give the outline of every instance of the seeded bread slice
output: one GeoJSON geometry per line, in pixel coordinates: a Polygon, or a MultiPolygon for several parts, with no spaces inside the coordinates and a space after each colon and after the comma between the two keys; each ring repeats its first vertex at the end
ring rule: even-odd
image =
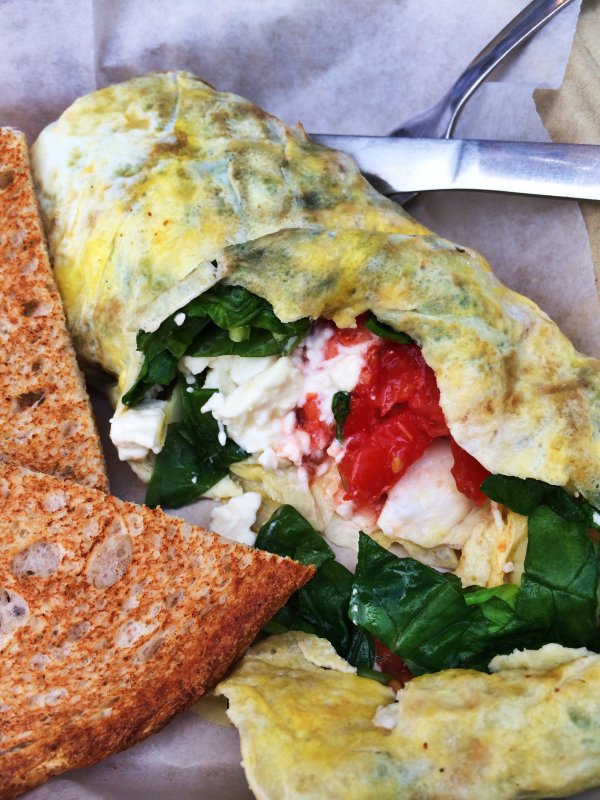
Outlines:
{"type": "Polygon", "coordinates": [[[0,770],[0,798],[8,800],[62,771],[91,764],[148,736],[217,682],[248,646],[266,622],[313,573],[313,568],[232,542],[156,510],[126,502],[81,485],[0,463],[0,770]]]}
{"type": "Polygon", "coordinates": [[[37,470],[62,476],[102,490],[109,489],[102,452],[85,387],[68,333],[61,302],[50,267],[31,177],[27,147],[24,134],[9,128],[0,128],[0,430],[0,457],[37,470]]]}

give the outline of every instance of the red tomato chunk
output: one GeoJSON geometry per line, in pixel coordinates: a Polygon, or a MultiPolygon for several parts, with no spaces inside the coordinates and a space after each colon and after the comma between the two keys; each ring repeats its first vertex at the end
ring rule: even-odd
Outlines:
{"type": "Polygon", "coordinates": [[[309,434],[313,451],[319,451],[327,449],[333,440],[334,436],[333,427],[329,425],[321,419],[317,393],[306,394],[306,399],[304,405],[296,410],[297,425],[302,430],[309,434]]]}
{"type": "MultiPolygon", "coordinates": [[[[358,384],[351,393],[350,410],[343,426],[344,455],[338,465],[347,498],[362,506],[379,507],[388,492],[411,465],[423,454],[434,438],[449,437],[455,462],[452,471],[458,489],[480,506],[486,499],[479,487],[489,473],[451,438],[439,401],[439,391],[433,370],[427,364],[417,344],[399,344],[376,336],[365,327],[363,318],[359,318],[355,329],[333,329],[333,334],[325,346],[324,357],[328,360],[338,355],[340,348],[369,342],[358,384]]],[[[298,426],[310,435],[313,450],[323,452],[333,440],[334,428],[321,419],[317,394],[310,394],[301,408],[297,409],[298,426]]]]}
{"type": "MultiPolygon", "coordinates": [[[[381,339],[369,349],[358,385],[352,393],[349,413],[343,429],[346,450],[338,467],[346,490],[346,497],[360,505],[378,505],[384,495],[422,454],[435,437],[450,436],[439,401],[439,391],[433,370],[427,365],[418,346],[413,344],[401,344],[381,339]]],[[[486,499],[479,487],[489,473],[472,457],[451,440],[455,464],[452,472],[459,490],[479,505],[486,499]]]]}
{"type": "Polygon", "coordinates": [[[347,497],[360,505],[377,504],[408,468],[419,458],[435,437],[450,435],[439,404],[439,392],[433,371],[426,363],[418,346],[381,340],[369,350],[358,385],[352,394],[350,408],[343,432],[347,447],[339,466],[347,497]]]}
{"type": "Polygon", "coordinates": [[[454,464],[451,470],[453,476],[458,490],[478,505],[482,505],[487,499],[481,490],[480,487],[483,482],[491,473],[484,468],[476,459],[463,449],[451,438],[450,442],[452,452],[454,459],[454,464]]]}
{"type": "Polygon", "coordinates": [[[391,676],[391,678],[400,683],[402,688],[413,677],[410,671],[401,657],[395,654],[378,640],[374,638],[375,652],[375,664],[382,672],[391,676]]]}
{"type": "Polygon", "coordinates": [[[345,453],[339,465],[339,469],[346,491],[346,497],[362,505],[375,503],[394,485],[409,466],[419,458],[431,442],[430,438],[420,425],[420,418],[407,409],[402,408],[374,421],[372,426],[353,435],[348,441],[345,453]]]}

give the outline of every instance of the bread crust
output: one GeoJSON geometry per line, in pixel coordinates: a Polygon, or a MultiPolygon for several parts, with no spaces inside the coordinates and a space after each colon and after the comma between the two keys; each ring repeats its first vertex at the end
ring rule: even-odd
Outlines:
{"type": "Polygon", "coordinates": [[[313,568],[229,541],[156,510],[118,500],[92,488],[0,463],[0,755],[0,797],[9,800],[59,772],[93,763],[150,735],[216,683],[252,642],[265,623],[314,572],[313,568]]]}
{"type": "Polygon", "coordinates": [[[0,426],[2,430],[0,457],[30,468],[57,475],[106,491],[108,483],[102,451],[85,386],[67,330],[64,313],[49,261],[32,181],[25,135],[10,128],[0,128],[0,426]]]}

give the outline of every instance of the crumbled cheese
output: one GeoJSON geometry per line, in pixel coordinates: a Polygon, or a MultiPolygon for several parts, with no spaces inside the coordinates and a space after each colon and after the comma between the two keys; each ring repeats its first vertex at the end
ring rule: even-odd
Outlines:
{"type": "Polygon", "coordinates": [[[289,357],[254,359],[232,356],[226,356],[215,359],[208,373],[205,386],[219,389],[202,408],[203,412],[210,411],[221,424],[227,427],[228,435],[249,453],[258,454],[263,453],[268,449],[298,464],[310,447],[310,439],[306,433],[295,430],[295,411],[302,382],[300,374],[289,357]]]}
{"type": "Polygon", "coordinates": [[[175,315],[174,320],[174,321],[177,326],[181,326],[185,321],[186,319],[186,315],[184,312],[180,312],[175,315]]]}
{"type": "Polygon", "coordinates": [[[350,500],[343,500],[335,506],[335,510],[338,515],[343,519],[347,520],[351,518],[355,511],[355,503],[350,500]]]}
{"type": "Polygon", "coordinates": [[[308,493],[310,490],[310,474],[307,468],[302,466],[298,470],[298,474],[299,482],[300,486],[303,486],[308,493]]]}
{"type": "Polygon", "coordinates": [[[191,373],[185,378],[189,382],[193,382],[190,377],[202,373],[213,359],[208,357],[198,357],[184,356],[179,363],[179,367],[185,372],[191,373]]]}
{"type": "MultiPolygon", "coordinates": [[[[333,395],[339,391],[352,391],[359,379],[369,341],[349,347],[338,346],[338,355],[325,361],[325,348],[333,333],[332,328],[316,325],[302,347],[297,349],[291,357],[276,357],[248,358],[236,356],[222,356],[204,359],[187,357],[182,359],[182,367],[195,374],[209,368],[204,386],[218,390],[202,408],[203,412],[210,411],[232,439],[249,453],[257,456],[258,463],[269,469],[276,469],[284,462],[300,465],[303,459],[312,450],[309,433],[298,429],[295,409],[305,404],[307,395],[316,395],[321,419],[328,424],[333,424],[334,419],[331,407],[333,395]]],[[[225,442],[224,430],[220,426],[220,441],[225,442]]]]}
{"type": "Polygon", "coordinates": [[[206,359],[207,364],[210,368],[204,385],[208,388],[215,388],[224,395],[228,395],[240,386],[245,385],[254,377],[264,372],[274,365],[278,360],[278,356],[259,357],[219,356],[206,359]]]}
{"type": "Polygon", "coordinates": [[[331,468],[331,463],[326,459],[320,464],[316,467],[315,473],[318,478],[326,474],[331,468]]]}
{"type": "Polygon", "coordinates": [[[600,513],[596,511],[594,511],[592,515],[592,519],[593,521],[596,525],[600,525],[600,513]]]}
{"type": "Polygon", "coordinates": [[[217,436],[219,444],[223,447],[226,445],[227,439],[227,434],[223,423],[221,419],[217,419],[218,427],[218,436],[217,436]]]}
{"type": "Polygon", "coordinates": [[[336,438],[332,442],[328,448],[326,452],[330,457],[332,457],[336,464],[341,461],[345,453],[345,449],[342,443],[336,438]]]}
{"type": "Polygon", "coordinates": [[[250,545],[254,545],[257,535],[251,530],[251,526],[256,522],[256,515],[262,501],[261,495],[255,492],[246,492],[229,500],[226,504],[220,506],[212,511],[210,525],[212,530],[231,540],[250,545]]]}
{"type": "MultiPolygon", "coordinates": [[[[296,409],[305,405],[307,395],[316,395],[321,420],[330,426],[335,422],[331,407],[333,395],[339,391],[352,391],[358,382],[370,340],[351,346],[338,345],[336,357],[325,360],[325,349],[333,334],[332,327],[317,324],[301,347],[290,357],[273,356],[250,358],[234,356],[198,357],[184,356],[179,363],[189,385],[185,391],[193,393],[194,376],[207,371],[204,387],[217,390],[203,406],[202,412],[210,412],[219,424],[218,441],[224,447],[228,436],[249,453],[255,455],[259,463],[267,469],[276,469],[284,463],[300,465],[312,446],[309,434],[297,427],[296,409]]],[[[138,406],[115,415],[111,436],[119,449],[119,457],[123,460],[142,460],[150,451],[159,452],[164,440],[164,422],[157,410],[165,405],[160,401],[145,400],[138,406]]],[[[337,461],[343,456],[343,448],[338,443],[331,446],[337,461]]],[[[180,311],[174,318],[177,325],[182,325],[186,315],[180,311]]]]}
{"type": "Polygon", "coordinates": [[[397,725],[399,721],[400,705],[398,702],[394,702],[388,705],[378,707],[372,721],[372,725],[389,730],[393,730],[397,725]]]}
{"type": "Polygon", "coordinates": [[[119,407],[111,421],[110,438],[117,449],[120,460],[143,460],[150,452],[159,453],[163,446],[166,429],[166,401],[151,399],[146,399],[133,408],[119,407]]]}
{"type": "MultiPolygon", "coordinates": [[[[334,417],[331,406],[333,397],[338,391],[352,391],[357,385],[363,365],[366,351],[372,342],[368,340],[351,346],[337,345],[337,354],[332,358],[325,360],[325,349],[334,332],[329,326],[324,328],[316,325],[305,341],[304,348],[296,350],[293,357],[304,378],[302,393],[303,397],[312,394],[317,395],[321,421],[333,425],[334,417]]],[[[298,405],[302,405],[304,400],[300,400],[298,405]]]]}
{"type": "Polygon", "coordinates": [[[279,464],[279,460],[277,455],[273,449],[268,446],[258,457],[258,463],[267,469],[277,469],[279,464]]]}

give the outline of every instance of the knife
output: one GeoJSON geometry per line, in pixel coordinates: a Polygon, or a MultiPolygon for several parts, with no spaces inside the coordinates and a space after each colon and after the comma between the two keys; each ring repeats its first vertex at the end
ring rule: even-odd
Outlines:
{"type": "Polygon", "coordinates": [[[508,142],[503,141],[354,136],[320,134],[309,134],[311,139],[325,146],[346,152],[354,158],[361,171],[376,188],[385,194],[406,193],[434,190],[463,189],[595,200],[600,200],[600,146],[571,144],[508,142]]]}

